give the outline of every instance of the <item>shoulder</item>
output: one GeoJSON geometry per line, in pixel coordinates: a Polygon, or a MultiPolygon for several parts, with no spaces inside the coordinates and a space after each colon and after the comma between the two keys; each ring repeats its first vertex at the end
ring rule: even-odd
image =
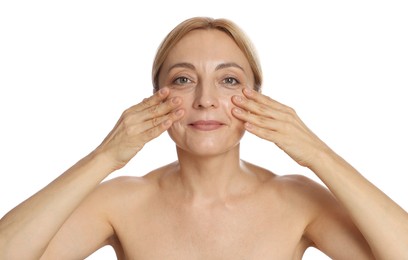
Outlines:
{"type": "Polygon", "coordinates": [[[336,241],[340,242],[348,247],[351,251],[355,250],[356,252],[365,247],[364,240],[354,224],[347,211],[338,201],[328,188],[313,180],[305,176],[299,175],[287,175],[274,178],[275,187],[278,187],[279,193],[282,199],[286,204],[290,205],[290,211],[302,217],[302,221],[305,225],[304,230],[304,236],[313,243],[314,246],[329,254],[339,254],[339,252],[331,249],[336,248],[336,241]]]}
{"type": "Polygon", "coordinates": [[[258,191],[262,191],[263,196],[268,203],[267,204],[273,203],[276,205],[280,205],[279,210],[289,211],[294,216],[301,217],[303,222],[307,225],[315,220],[322,215],[328,215],[337,214],[344,209],[342,209],[334,196],[326,186],[304,175],[299,174],[279,175],[256,165],[248,164],[248,166],[258,177],[261,181],[262,185],[258,191]]]}
{"type": "Polygon", "coordinates": [[[164,166],[156,169],[143,176],[121,176],[110,179],[103,182],[98,187],[95,191],[98,195],[96,195],[106,200],[111,201],[115,204],[118,200],[122,201],[126,200],[130,200],[134,203],[140,201],[145,200],[156,195],[160,188],[160,180],[163,175],[171,169],[171,164],[164,166]]]}
{"type": "Polygon", "coordinates": [[[142,176],[143,177],[131,176],[120,176],[105,181],[101,183],[98,189],[104,190],[104,191],[108,192],[112,191],[116,191],[120,194],[125,193],[130,191],[128,190],[141,189],[145,189],[152,185],[152,183],[142,176]]]}
{"type": "Polygon", "coordinates": [[[312,198],[318,199],[322,196],[331,196],[331,194],[327,188],[319,183],[303,175],[294,174],[292,175],[285,175],[277,176],[271,180],[271,184],[275,186],[280,191],[286,195],[294,196],[296,197],[298,196],[311,199],[312,198]]]}
{"type": "Polygon", "coordinates": [[[332,193],[330,192],[328,188],[306,176],[294,174],[295,175],[288,175],[276,176],[270,180],[269,186],[275,191],[282,200],[299,210],[301,210],[304,215],[310,217],[309,221],[312,221],[325,212],[337,212],[340,210],[340,206],[332,193]]]}
{"type": "Polygon", "coordinates": [[[330,193],[326,187],[315,181],[303,175],[297,174],[279,175],[257,165],[246,162],[245,161],[245,165],[248,170],[254,174],[267,190],[281,195],[287,198],[309,198],[307,199],[315,198],[317,199],[321,196],[330,196],[330,193]]]}
{"type": "Polygon", "coordinates": [[[321,210],[329,209],[333,205],[337,203],[334,197],[326,187],[318,182],[304,175],[297,174],[283,175],[279,175],[259,166],[246,162],[245,163],[246,167],[251,172],[256,175],[261,184],[259,191],[261,192],[267,201],[273,201],[282,205],[285,209],[290,210],[294,213],[302,214],[304,216],[309,220],[319,214],[321,210]],[[325,207],[329,204],[329,208],[325,207]]]}
{"type": "Polygon", "coordinates": [[[130,199],[134,200],[141,199],[146,196],[147,196],[155,191],[157,184],[153,181],[144,177],[130,176],[120,176],[105,181],[99,185],[99,186],[95,191],[99,197],[103,198],[106,203],[106,200],[115,202],[117,200],[122,200],[130,199]]]}

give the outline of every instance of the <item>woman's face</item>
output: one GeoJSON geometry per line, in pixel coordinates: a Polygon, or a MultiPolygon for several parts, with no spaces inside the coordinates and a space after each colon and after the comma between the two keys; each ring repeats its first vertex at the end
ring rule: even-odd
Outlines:
{"type": "Polygon", "coordinates": [[[241,95],[243,88],[248,87],[252,88],[254,84],[254,77],[248,61],[243,53],[231,38],[225,33],[218,30],[194,30],[181,39],[170,52],[163,65],[159,77],[159,86],[168,86],[171,90],[170,98],[179,95],[183,101],[182,107],[186,113],[182,119],[174,123],[168,132],[179,148],[200,155],[212,155],[222,153],[236,147],[244,133],[243,122],[235,118],[231,112],[233,105],[231,99],[232,95],[241,95]]]}

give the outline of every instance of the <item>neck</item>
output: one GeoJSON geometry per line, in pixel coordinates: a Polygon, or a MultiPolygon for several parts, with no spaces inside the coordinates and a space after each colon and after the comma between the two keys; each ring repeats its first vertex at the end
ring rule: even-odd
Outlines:
{"type": "Polygon", "coordinates": [[[244,181],[249,175],[239,157],[239,145],[233,149],[222,154],[207,156],[197,156],[177,148],[177,150],[179,161],[179,179],[187,198],[197,202],[198,201],[209,202],[217,200],[225,200],[231,195],[239,193],[243,188],[244,181]]]}

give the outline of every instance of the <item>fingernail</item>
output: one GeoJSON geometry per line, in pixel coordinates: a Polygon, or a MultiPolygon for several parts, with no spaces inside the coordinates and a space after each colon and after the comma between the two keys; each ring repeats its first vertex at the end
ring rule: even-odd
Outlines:
{"type": "Polygon", "coordinates": [[[242,114],[242,110],[239,108],[234,108],[234,112],[239,113],[237,114],[242,114]]]}
{"type": "Polygon", "coordinates": [[[243,100],[241,96],[234,96],[235,101],[239,103],[242,103],[243,100]]]}
{"type": "Polygon", "coordinates": [[[245,94],[249,96],[251,96],[253,94],[253,90],[249,88],[245,88],[244,91],[245,94]]]}
{"type": "Polygon", "coordinates": [[[159,92],[161,95],[165,95],[167,92],[167,88],[163,87],[165,88],[160,89],[159,92]]]}
{"type": "Polygon", "coordinates": [[[169,120],[164,121],[163,124],[166,128],[167,127],[171,125],[171,120],[167,119],[169,120]]]}
{"type": "Polygon", "coordinates": [[[174,98],[173,99],[172,97],[171,102],[176,105],[180,103],[180,98],[176,97],[174,98]]]}
{"type": "Polygon", "coordinates": [[[176,111],[175,114],[176,116],[180,116],[185,112],[181,109],[180,109],[176,111]]]}

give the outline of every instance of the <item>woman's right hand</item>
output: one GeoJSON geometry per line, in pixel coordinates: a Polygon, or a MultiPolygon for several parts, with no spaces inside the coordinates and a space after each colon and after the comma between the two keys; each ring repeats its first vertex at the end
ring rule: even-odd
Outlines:
{"type": "Polygon", "coordinates": [[[184,111],[178,107],[183,103],[181,97],[174,97],[167,99],[170,93],[169,87],[164,87],[148,98],[146,98],[140,103],[125,110],[115,126],[109,134],[95,151],[100,154],[104,154],[113,164],[114,170],[120,169],[128,163],[143,147],[146,143],[155,138],[168,129],[176,121],[182,118],[184,111]]]}

